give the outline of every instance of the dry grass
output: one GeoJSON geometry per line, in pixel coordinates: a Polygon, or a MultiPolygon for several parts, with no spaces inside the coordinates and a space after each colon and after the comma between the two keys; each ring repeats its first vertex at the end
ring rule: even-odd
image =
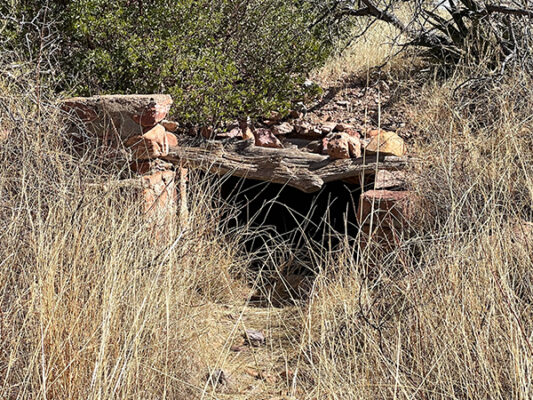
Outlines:
{"type": "Polygon", "coordinates": [[[387,63],[399,48],[393,44],[398,33],[395,29],[388,24],[378,21],[368,29],[368,33],[355,44],[349,45],[341,49],[340,54],[336,54],[329,59],[324,67],[314,73],[312,78],[320,82],[324,82],[341,81],[356,76],[364,76],[370,69],[387,63]]]}
{"type": "MultiPolygon", "coordinates": [[[[371,70],[378,67],[385,72],[410,69],[415,65],[420,64],[420,60],[414,54],[408,55],[404,52],[400,56],[401,44],[407,40],[398,29],[382,21],[364,18],[359,18],[353,29],[352,35],[354,39],[342,44],[338,49],[322,67],[313,73],[311,78],[323,85],[348,81],[354,78],[365,78],[371,70]]],[[[410,20],[413,11],[410,4],[406,3],[398,6],[394,13],[407,24],[410,20]]]]}
{"type": "Polygon", "coordinates": [[[531,77],[519,71],[505,79],[490,78],[469,81],[468,76],[487,73],[481,67],[464,67],[445,81],[431,79],[424,84],[412,84],[415,89],[403,104],[410,113],[410,124],[418,133],[414,148],[420,160],[414,168],[410,185],[418,200],[414,221],[415,234],[403,242],[397,252],[373,262],[363,254],[357,263],[348,260],[347,273],[321,280],[309,305],[301,340],[306,344],[307,376],[301,383],[308,384],[309,398],[502,399],[527,399],[533,397],[533,288],[533,83],[531,77]]]}
{"type": "MultiPolygon", "coordinates": [[[[91,187],[89,183],[103,174],[101,151],[89,152],[78,158],[65,144],[56,108],[35,87],[34,74],[0,81],[1,126],[12,132],[0,145],[0,398],[99,399],[153,398],[332,399],[527,399],[533,398],[533,239],[515,233],[517,220],[532,220],[533,188],[533,84],[530,77],[517,73],[513,78],[453,92],[464,78],[460,72],[445,82],[427,83],[412,96],[410,123],[420,132],[416,146],[420,158],[411,187],[420,200],[414,235],[403,242],[397,252],[379,257],[370,251],[351,258],[349,249],[341,254],[314,254],[313,267],[319,271],[309,303],[283,308],[251,308],[244,296],[249,289],[237,278],[248,261],[239,254],[240,231],[228,236],[220,225],[222,214],[212,200],[215,190],[206,183],[193,188],[190,230],[177,229],[166,242],[155,245],[131,194],[91,187]],[[246,326],[265,331],[268,346],[237,353],[229,351],[246,326]],[[205,380],[208,371],[220,368],[230,373],[230,386],[215,389],[205,380]],[[261,370],[263,380],[249,375],[249,369],[261,370]],[[174,243],[171,252],[158,253],[174,243]]],[[[377,65],[386,53],[364,44],[320,73],[328,79],[340,79],[346,73],[361,73],[360,65],[377,65]]],[[[119,171],[107,175],[108,180],[118,179],[119,171]]],[[[383,43],[379,35],[370,42],[383,43]]]]}
{"type": "MultiPolygon", "coordinates": [[[[219,212],[210,213],[211,202],[207,188],[192,195],[197,206],[191,210],[191,225],[199,228],[184,232],[178,229],[164,242],[155,242],[150,231],[145,228],[133,194],[93,187],[90,183],[101,175],[99,150],[76,157],[65,145],[60,120],[55,106],[43,98],[36,99],[31,79],[21,77],[17,83],[4,81],[0,101],[11,114],[2,114],[2,125],[11,131],[9,138],[0,144],[1,169],[0,176],[1,215],[0,296],[0,398],[53,398],[57,399],[118,398],[192,398],[208,390],[202,386],[210,361],[218,359],[220,350],[213,348],[209,330],[214,318],[205,304],[232,300],[241,288],[238,280],[230,280],[229,271],[239,259],[235,254],[236,250],[211,221],[219,212]],[[175,242],[174,251],[159,253],[175,242]],[[20,85],[26,90],[23,97],[20,85]]],[[[117,179],[118,172],[109,179],[117,179]]]]}

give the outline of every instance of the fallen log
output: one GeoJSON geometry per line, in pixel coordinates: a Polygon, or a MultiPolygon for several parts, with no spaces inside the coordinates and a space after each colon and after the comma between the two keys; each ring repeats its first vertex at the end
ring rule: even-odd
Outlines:
{"type": "Polygon", "coordinates": [[[288,185],[307,193],[319,191],[325,183],[359,176],[363,174],[373,174],[378,170],[396,170],[404,168],[409,160],[405,157],[385,156],[369,156],[357,158],[334,160],[326,155],[305,152],[294,148],[279,149],[259,147],[253,145],[252,141],[237,141],[219,142],[207,141],[186,144],[181,142],[179,146],[170,147],[168,154],[162,158],[177,165],[181,162],[182,167],[199,169],[206,172],[222,175],[229,174],[240,177],[288,185]]]}

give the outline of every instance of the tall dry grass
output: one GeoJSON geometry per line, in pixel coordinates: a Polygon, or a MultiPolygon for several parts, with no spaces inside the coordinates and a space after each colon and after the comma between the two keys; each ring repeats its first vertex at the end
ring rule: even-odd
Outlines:
{"type": "Polygon", "coordinates": [[[301,340],[305,362],[299,364],[302,374],[302,384],[307,385],[311,398],[357,399],[361,398],[442,399],[529,399],[533,396],[533,223],[533,82],[530,76],[519,71],[507,78],[470,81],[463,71],[459,70],[448,80],[431,80],[416,89],[410,99],[411,124],[419,131],[415,143],[418,162],[413,169],[410,187],[416,199],[413,222],[414,235],[404,240],[396,253],[389,254],[375,262],[363,255],[357,263],[350,259],[344,273],[318,280],[319,284],[305,314],[301,340]]]}
{"type": "Polygon", "coordinates": [[[146,228],[133,191],[97,185],[93,182],[116,181],[123,170],[102,170],[102,149],[93,149],[80,155],[70,147],[58,109],[42,90],[37,90],[33,70],[12,79],[6,74],[0,83],[1,127],[10,134],[0,142],[0,336],[0,398],[86,399],[93,398],[196,398],[209,393],[204,377],[210,365],[208,360],[219,358],[218,350],[212,349],[206,330],[214,319],[204,304],[232,300],[241,286],[237,279],[230,279],[229,269],[238,268],[235,246],[218,230],[219,210],[215,209],[206,185],[191,193],[192,205],[189,225],[195,229],[183,230],[180,226],[167,238],[159,238],[155,244],[151,231],[146,228]]]}

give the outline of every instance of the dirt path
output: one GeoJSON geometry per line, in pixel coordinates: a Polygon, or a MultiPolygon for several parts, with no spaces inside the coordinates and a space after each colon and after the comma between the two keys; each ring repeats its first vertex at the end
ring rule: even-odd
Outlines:
{"type": "Polygon", "coordinates": [[[205,384],[203,399],[243,399],[274,400],[302,398],[302,391],[294,385],[294,374],[299,372],[297,355],[301,344],[293,341],[299,336],[294,334],[302,315],[303,308],[296,306],[288,306],[283,308],[269,307],[256,307],[243,300],[241,304],[208,304],[211,317],[209,326],[204,337],[200,339],[204,341],[208,356],[206,371],[210,371],[215,381],[223,370],[223,376],[219,378],[220,383],[214,387],[207,383],[207,374],[202,378],[205,384]],[[245,332],[250,329],[257,330],[265,336],[265,342],[254,346],[245,341],[245,332]]]}

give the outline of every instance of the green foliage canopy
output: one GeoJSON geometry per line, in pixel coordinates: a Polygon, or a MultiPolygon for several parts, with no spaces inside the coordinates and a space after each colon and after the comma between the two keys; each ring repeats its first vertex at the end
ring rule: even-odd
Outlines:
{"type": "MultiPolygon", "coordinates": [[[[297,0],[60,0],[48,3],[47,20],[55,22],[54,29],[59,39],[59,51],[56,56],[63,78],[62,88],[83,95],[107,93],[139,93],[162,92],[171,94],[175,100],[174,115],[181,120],[197,123],[218,121],[244,115],[254,115],[274,109],[282,109],[301,94],[301,82],[310,71],[324,61],[332,47],[327,35],[312,23],[319,11],[308,2],[297,0]]],[[[42,10],[43,2],[34,0],[18,0],[18,7],[25,12],[42,10]]]]}

